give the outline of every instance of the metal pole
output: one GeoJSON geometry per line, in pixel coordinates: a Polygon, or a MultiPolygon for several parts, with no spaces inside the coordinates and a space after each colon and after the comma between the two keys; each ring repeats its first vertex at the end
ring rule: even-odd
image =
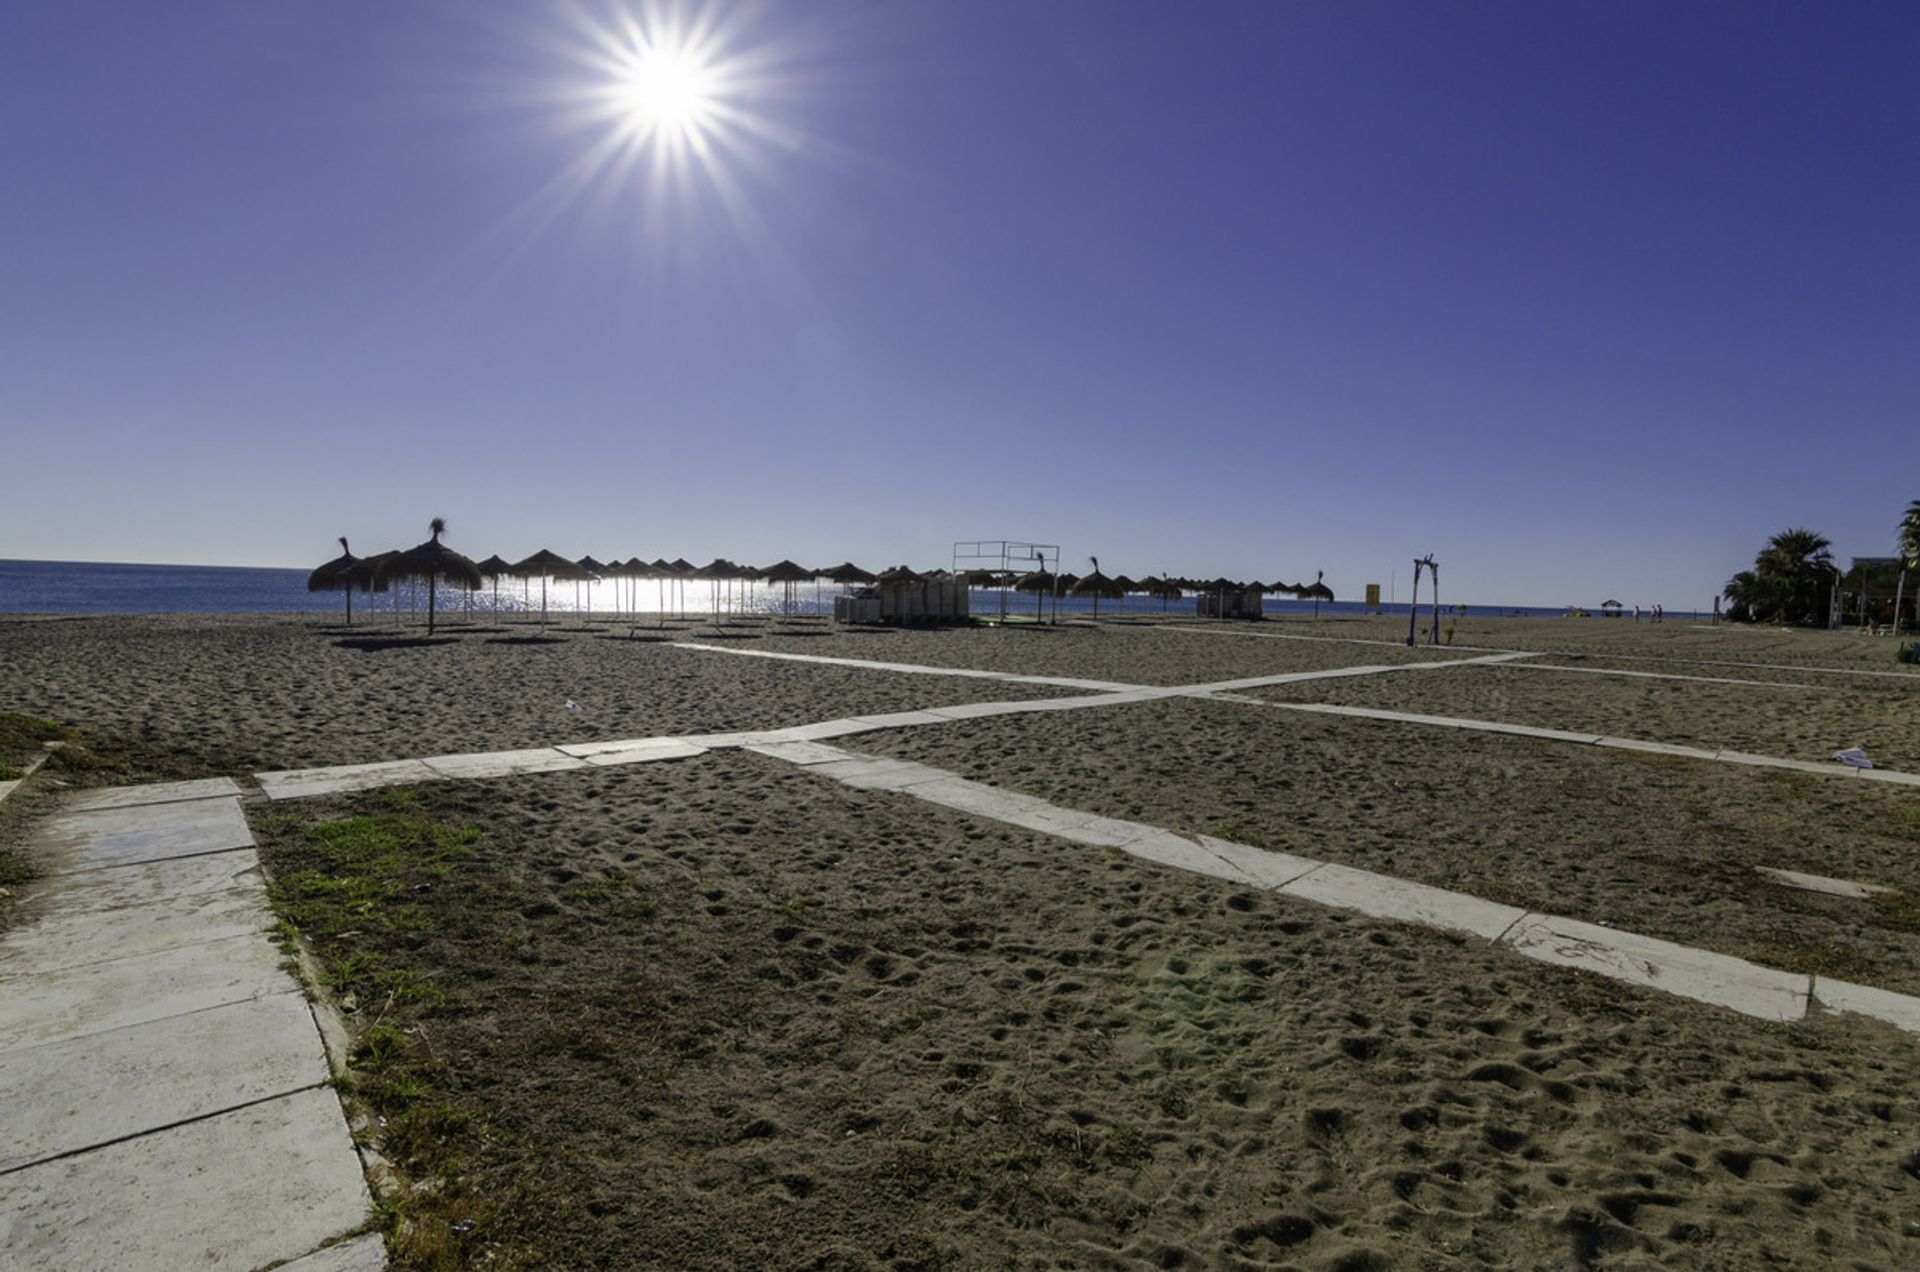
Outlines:
{"type": "Polygon", "coordinates": [[[1421,561],[1417,559],[1414,562],[1412,589],[1410,596],[1409,617],[1409,631],[1406,643],[1410,647],[1415,644],[1415,627],[1417,619],[1417,597],[1421,566],[1421,561]]]}

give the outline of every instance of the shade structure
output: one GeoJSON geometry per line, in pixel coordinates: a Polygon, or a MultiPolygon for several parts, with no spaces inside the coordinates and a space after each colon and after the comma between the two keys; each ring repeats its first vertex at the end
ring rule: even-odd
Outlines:
{"type": "Polygon", "coordinates": [[[379,568],[386,560],[400,555],[396,549],[357,559],[346,571],[354,587],[361,591],[378,594],[389,592],[389,585],[385,580],[376,576],[379,568]]]}
{"type": "Polygon", "coordinates": [[[881,572],[877,577],[876,581],[882,583],[892,583],[921,581],[925,576],[903,564],[881,572]]]}
{"type": "Polygon", "coordinates": [[[389,583],[396,579],[423,579],[428,583],[429,636],[435,627],[437,589],[441,581],[473,592],[484,586],[481,572],[473,561],[441,543],[440,538],[446,527],[444,519],[435,516],[430,523],[431,535],[428,541],[383,560],[374,573],[375,583],[389,583]]]}
{"type": "Polygon", "coordinates": [[[493,594],[493,610],[497,614],[500,608],[499,593],[499,578],[511,574],[511,564],[495,553],[476,564],[483,577],[491,582],[493,594]]]}
{"type": "Polygon", "coordinates": [[[346,622],[350,625],[352,621],[351,598],[356,582],[351,570],[359,559],[351,554],[346,536],[339,536],[338,541],[343,550],[342,555],[318,566],[308,576],[307,589],[310,593],[329,590],[338,590],[344,592],[346,622]]]}
{"type": "Polygon", "coordinates": [[[822,576],[836,583],[844,585],[873,583],[878,579],[876,575],[857,566],[849,561],[820,572],[822,576]]]}
{"type": "Polygon", "coordinates": [[[578,564],[549,550],[544,549],[512,565],[509,570],[513,576],[528,579],[539,577],[543,582],[541,620],[543,627],[547,620],[547,580],[574,581],[590,577],[578,564]]]}
{"type": "Polygon", "coordinates": [[[579,594],[577,583],[582,580],[588,584],[586,595],[586,613],[589,620],[591,616],[592,583],[605,576],[609,571],[609,566],[597,560],[589,554],[579,559],[576,563],[587,575],[587,579],[576,581],[576,602],[579,594]]]}
{"type": "Polygon", "coordinates": [[[1113,599],[1124,597],[1124,591],[1116,585],[1115,581],[1101,572],[1098,566],[1097,558],[1093,558],[1094,570],[1088,575],[1075,580],[1069,587],[1069,594],[1076,596],[1090,596],[1093,600],[1093,616],[1097,619],[1099,612],[1099,601],[1104,598],[1113,599]]]}
{"type": "Polygon", "coordinates": [[[1016,591],[1031,592],[1036,595],[1036,621],[1044,616],[1044,601],[1047,596],[1057,594],[1060,577],[1043,569],[1026,573],[1015,580],[1013,585],[1016,591]]]}
{"type": "Polygon", "coordinates": [[[710,594],[715,622],[719,623],[721,616],[720,583],[742,578],[741,567],[727,558],[716,558],[704,566],[694,568],[689,571],[688,577],[708,581],[710,585],[710,594]]]}
{"type": "Polygon", "coordinates": [[[781,584],[784,590],[783,610],[790,613],[792,608],[793,588],[796,583],[811,581],[818,576],[814,571],[798,565],[790,560],[784,559],[760,573],[768,584],[781,584]]]}
{"type": "Polygon", "coordinates": [[[1335,599],[1333,591],[1323,583],[1324,571],[1316,571],[1316,583],[1298,586],[1293,589],[1297,597],[1304,600],[1311,599],[1314,603],[1314,616],[1318,616],[1319,606],[1322,601],[1331,602],[1335,599]]]}

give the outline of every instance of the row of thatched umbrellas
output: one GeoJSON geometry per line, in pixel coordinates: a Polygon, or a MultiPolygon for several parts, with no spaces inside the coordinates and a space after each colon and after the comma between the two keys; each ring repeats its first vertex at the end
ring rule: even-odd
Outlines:
{"type": "MultiPolygon", "coordinates": [[[[308,592],[341,591],[345,596],[346,620],[352,622],[352,592],[385,593],[394,581],[413,580],[427,583],[429,635],[434,627],[438,585],[443,582],[475,593],[492,584],[497,609],[500,578],[521,578],[529,592],[532,578],[542,581],[541,622],[546,623],[549,581],[581,583],[613,578],[635,589],[642,580],[654,580],[659,588],[658,610],[665,614],[665,588],[670,582],[678,589],[684,613],[684,581],[708,581],[715,615],[720,614],[722,586],[731,600],[732,584],[756,581],[784,586],[784,606],[791,609],[795,584],[825,580],[843,585],[916,582],[930,577],[901,565],[875,575],[849,562],[823,569],[807,569],[787,559],[765,569],[743,566],[721,557],[701,567],[682,559],[647,561],[637,556],[625,562],[602,563],[590,556],[574,561],[546,549],[511,564],[497,555],[477,563],[440,543],[445,521],[433,518],[430,539],[410,550],[355,557],[341,536],[342,555],[315,568],[308,577],[308,592]]],[[[1319,578],[1311,585],[1154,576],[1141,580],[1103,575],[1095,557],[1093,572],[1085,576],[1039,570],[1026,573],[974,570],[964,574],[969,586],[1009,588],[1041,597],[1066,595],[1092,597],[1096,617],[1100,600],[1142,594],[1168,602],[1190,592],[1240,592],[1289,593],[1301,599],[1332,602],[1334,595],[1319,578]]]]}

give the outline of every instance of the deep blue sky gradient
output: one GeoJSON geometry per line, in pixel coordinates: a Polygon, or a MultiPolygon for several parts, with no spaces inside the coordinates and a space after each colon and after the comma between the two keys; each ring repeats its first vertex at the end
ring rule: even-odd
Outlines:
{"type": "Polygon", "coordinates": [[[1772,530],[1811,524],[1845,555],[1890,552],[1893,522],[1920,490],[1920,7],[1911,4],[815,3],[724,10],[732,53],[757,60],[750,104],[777,132],[724,162],[731,199],[699,171],[666,182],[632,166],[563,199],[540,193],[592,143],[548,97],[583,76],[562,50],[612,7],[431,3],[21,3],[0,8],[0,556],[289,565],[323,560],[344,531],[360,552],[415,543],[438,512],[464,551],[940,564],[953,538],[1044,538],[1116,571],[1308,577],[1321,567],[1344,597],[1434,551],[1451,597],[1485,603],[1705,603],[1772,530]]]}

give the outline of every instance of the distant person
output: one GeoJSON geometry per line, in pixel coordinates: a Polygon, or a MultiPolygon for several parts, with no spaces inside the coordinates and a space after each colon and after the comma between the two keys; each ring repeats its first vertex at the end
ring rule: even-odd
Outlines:
{"type": "Polygon", "coordinates": [[[1641,617],[1641,605],[1635,604],[1633,608],[1633,620],[1637,623],[1641,617]]]}

